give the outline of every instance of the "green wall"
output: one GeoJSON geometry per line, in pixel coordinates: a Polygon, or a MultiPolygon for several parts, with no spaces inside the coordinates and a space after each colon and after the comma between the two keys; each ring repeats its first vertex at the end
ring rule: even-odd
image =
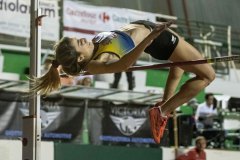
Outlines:
{"type": "MultiPolygon", "coordinates": [[[[149,86],[153,86],[165,88],[165,86],[169,72],[166,68],[165,70],[147,70],[147,76],[146,85],[149,86]]],[[[187,74],[183,74],[182,78],[177,88],[178,91],[179,89],[183,83],[189,79],[189,75],[187,74]]],[[[203,102],[204,100],[204,90],[203,90],[195,97],[199,102],[203,102]]]]}
{"type": "Polygon", "coordinates": [[[11,51],[5,50],[3,50],[4,59],[3,72],[7,72],[16,73],[20,74],[20,78],[21,80],[25,80],[27,79],[25,74],[24,73],[25,70],[28,66],[29,68],[29,61],[30,63],[29,55],[28,53],[18,52],[11,51]]]}
{"type": "Polygon", "coordinates": [[[78,144],[60,143],[59,143],[55,143],[54,149],[54,154],[55,160],[162,160],[162,149],[160,148],[151,148],[131,147],[107,146],[82,145],[78,144]]]}

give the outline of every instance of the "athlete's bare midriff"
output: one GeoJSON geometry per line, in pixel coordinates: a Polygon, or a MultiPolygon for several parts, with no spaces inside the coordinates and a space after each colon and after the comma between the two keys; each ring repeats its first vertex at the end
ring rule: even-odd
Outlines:
{"type": "Polygon", "coordinates": [[[145,39],[150,32],[150,30],[143,25],[135,24],[131,24],[127,25],[121,28],[120,31],[122,31],[126,33],[130,36],[131,36],[132,40],[134,41],[135,45],[137,45],[144,39],[145,39]]]}

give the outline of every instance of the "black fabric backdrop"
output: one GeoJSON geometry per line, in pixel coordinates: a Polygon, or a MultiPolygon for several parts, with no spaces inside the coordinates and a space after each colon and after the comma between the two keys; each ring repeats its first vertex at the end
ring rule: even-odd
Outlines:
{"type": "MultiPolygon", "coordinates": [[[[67,105],[65,100],[57,98],[48,98],[42,100],[41,103],[40,113],[41,117],[42,137],[43,140],[58,140],[67,142],[72,141],[80,141],[81,139],[79,135],[81,135],[83,121],[84,107],[84,101],[79,99],[78,103],[71,103],[71,106],[67,105]]],[[[28,98],[21,94],[10,92],[0,92],[0,138],[17,138],[22,136],[22,116],[29,116],[29,107],[28,98]]]]}
{"type": "MultiPolygon", "coordinates": [[[[84,114],[87,113],[86,120],[89,139],[89,143],[99,145],[133,145],[156,146],[151,136],[150,128],[148,118],[148,110],[150,106],[146,105],[128,104],[122,103],[122,104],[105,101],[80,99],[73,99],[59,96],[53,97],[50,96],[41,100],[41,114],[42,140],[51,140],[63,142],[82,142],[82,136],[84,128],[84,114]]],[[[0,91],[0,138],[14,138],[21,137],[22,133],[22,117],[29,115],[29,107],[28,98],[19,93],[8,92],[4,91],[5,92],[0,91]]]]}

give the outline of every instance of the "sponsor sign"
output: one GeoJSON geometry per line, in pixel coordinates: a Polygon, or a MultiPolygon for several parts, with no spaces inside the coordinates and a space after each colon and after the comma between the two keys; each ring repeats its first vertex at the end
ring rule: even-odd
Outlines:
{"type": "MultiPolygon", "coordinates": [[[[41,118],[41,122],[42,140],[54,140],[68,142],[77,141],[81,141],[81,136],[82,129],[84,110],[84,106],[79,106],[73,105],[66,107],[65,104],[60,104],[61,99],[55,100],[49,99],[51,100],[42,100],[41,103],[40,114],[41,118]]],[[[29,115],[29,104],[22,96],[14,95],[14,93],[3,92],[0,95],[1,96],[0,101],[0,118],[1,122],[0,127],[0,138],[17,138],[22,136],[22,117],[29,115]]]]}
{"type": "MultiPolygon", "coordinates": [[[[32,0],[0,0],[0,33],[10,35],[29,38],[30,36],[30,12],[31,14],[30,5],[30,1],[32,0]]],[[[47,17],[44,17],[41,29],[42,29],[42,39],[51,41],[55,41],[59,39],[59,22],[58,5],[58,1],[48,0],[41,0],[39,9],[41,10],[41,15],[47,15],[47,17]]]]}
{"type": "Polygon", "coordinates": [[[134,104],[125,104],[124,108],[124,103],[122,106],[118,106],[106,107],[104,110],[105,114],[104,115],[102,127],[102,135],[100,136],[100,140],[104,143],[113,144],[111,143],[143,144],[155,144],[151,136],[151,134],[149,126],[148,116],[148,111],[149,107],[147,106],[134,106],[134,104]]]}
{"type": "Polygon", "coordinates": [[[155,22],[156,14],[152,13],[133,10],[129,9],[109,7],[105,7],[89,5],[84,4],[72,1],[65,0],[64,3],[63,15],[64,23],[64,36],[75,37],[79,38],[84,37],[89,39],[93,38],[94,34],[98,33],[98,32],[115,30],[133,21],[141,19],[142,20],[149,20],[155,22]]]}

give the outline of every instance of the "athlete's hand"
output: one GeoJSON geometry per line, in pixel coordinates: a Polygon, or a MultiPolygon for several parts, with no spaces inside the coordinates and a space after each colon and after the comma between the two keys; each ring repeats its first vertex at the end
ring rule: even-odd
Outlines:
{"type": "Polygon", "coordinates": [[[154,39],[160,35],[161,33],[162,32],[166,29],[173,24],[173,21],[167,21],[169,22],[164,22],[160,24],[156,24],[156,26],[155,27],[149,35],[152,39],[154,39]]]}

